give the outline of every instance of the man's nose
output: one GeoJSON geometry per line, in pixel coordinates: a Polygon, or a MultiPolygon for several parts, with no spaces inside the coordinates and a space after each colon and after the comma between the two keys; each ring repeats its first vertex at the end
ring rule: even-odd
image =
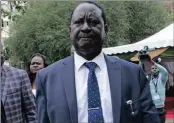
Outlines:
{"type": "Polygon", "coordinates": [[[36,63],[32,66],[37,67],[38,67],[38,65],[36,63]]]}
{"type": "Polygon", "coordinates": [[[83,27],[81,29],[82,32],[87,33],[91,32],[91,28],[86,21],[83,25],[83,27]]]}

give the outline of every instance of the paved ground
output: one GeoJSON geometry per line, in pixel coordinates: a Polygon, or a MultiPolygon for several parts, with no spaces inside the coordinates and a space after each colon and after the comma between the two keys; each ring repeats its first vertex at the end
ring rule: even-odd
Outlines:
{"type": "Polygon", "coordinates": [[[166,120],[166,123],[174,123],[174,119],[170,120],[166,120]]]}

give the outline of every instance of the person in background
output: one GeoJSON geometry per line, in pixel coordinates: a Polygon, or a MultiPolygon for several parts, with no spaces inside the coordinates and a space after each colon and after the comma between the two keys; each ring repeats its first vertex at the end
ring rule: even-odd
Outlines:
{"type": "Polygon", "coordinates": [[[6,123],[37,123],[37,118],[36,107],[34,97],[32,93],[32,90],[29,78],[26,71],[9,66],[4,65],[4,57],[2,49],[0,47],[1,53],[1,68],[0,66],[1,72],[1,77],[0,75],[1,83],[1,104],[4,108],[4,114],[6,117],[6,123]]]}
{"type": "Polygon", "coordinates": [[[111,123],[160,123],[159,117],[151,97],[148,81],[140,66],[126,61],[119,58],[105,55],[102,51],[102,47],[108,32],[108,27],[104,11],[102,7],[96,3],[91,1],[83,1],[72,11],[69,28],[70,38],[75,49],[74,53],[70,56],[57,62],[38,72],[36,78],[36,99],[39,123],[111,123]]]}
{"type": "Polygon", "coordinates": [[[166,116],[165,105],[165,101],[166,95],[165,97],[166,89],[166,83],[168,79],[168,72],[164,67],[159,64],[155,62],[152,59],[150,60],[153,65],[151,67],[151,74],[147,76],[150,82],[150,87],[152,98],[159,115],[161,122],[161,123],[165,123],[166,116]]]}
{"type": "Polygon", "coordinates": [[[35,85],[36,73],[42,69],[48,66],[47,62],[46,61],[46,57],[43,55],[39,53],[34,53],[36,54],[33,54],[28,63],[28,71],[27,69],[28,73],[28,77],[29,76],[32,87],[32,91],[34,95],[35,97],[36,95],[36,87],[35,85]]]}

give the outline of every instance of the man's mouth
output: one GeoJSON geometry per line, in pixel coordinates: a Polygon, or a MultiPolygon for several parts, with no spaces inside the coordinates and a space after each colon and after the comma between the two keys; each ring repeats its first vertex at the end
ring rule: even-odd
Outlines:
{"type": "Polygon", "coordinates": [[[39,71],[39,69],[31,69],[35,72],[39,71]]]}
{"type": "Polygon", "coordinates": [[[89,37],[82,37],[79,39],[86,40],[91,40],[93,38],[89,37]]]}
{"type": "Polygon", "coordinates": [[[89,46],[87,45],[91,46],[93,43],[92,39],[90,38],[81,38],[78,43],[80,44],[78,45],[85,46],[89,46]]]}

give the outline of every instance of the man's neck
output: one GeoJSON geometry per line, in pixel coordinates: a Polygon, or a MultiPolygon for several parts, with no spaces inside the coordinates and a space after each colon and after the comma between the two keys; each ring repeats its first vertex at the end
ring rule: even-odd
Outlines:
{"type": "Polygon", "coordinates": [[[77,54],[87,60],[90,61],[92,60],[99,55],[102,51],[103,50],[96,52],[92,54],[88,54],[84,55],[76,51],[77,54]]]}
{"type": "Polygon", "coordinates": [[[158,74],[153,74],[153,78],[158,78],[158,74]]]}

